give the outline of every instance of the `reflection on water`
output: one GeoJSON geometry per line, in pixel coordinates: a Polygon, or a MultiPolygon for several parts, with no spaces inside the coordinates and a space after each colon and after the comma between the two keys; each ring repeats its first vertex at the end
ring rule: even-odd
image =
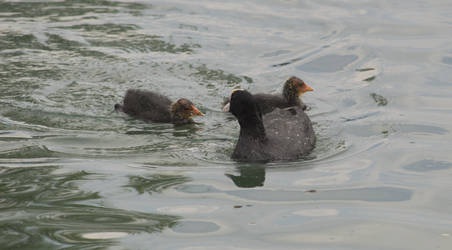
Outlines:
{"type": "Polygon", "coordinates": [[[452,168],[452,163],[450,162],[441,161],[429,160],[420,160],[404,166],[404,168],[411,171],[420,172],[426,172],[438,170],[443,170],[447,169],[452,168]]]}
{"type": "Polygon", "coordinates": [[[149,6],[141,3],[131,3],[114,1],[96,0],[69,0],[71,1],[57,2],[50,1],[36,2],[4,2],[0,3],[0,13],[3,13],[3,17],[12,18],[27,18],[48,17],[50,21],[55,22],[62,21],[63,18],[69,16],[83,16],[86,18],[98,18],[94,15],[105,13],[109,13],[113,14],[118,12],[118,7],[126,10],[132,14],[137,14],[139,10],[143,10],[149,6]],[[93,15],[88,17],[88,14],[93,15]]]}
{"type": "Polygon", "coordinates": [[[44,146],[45,147],[33,146],[27,146],[25,147],[19,148],[6,151],[2,151],[0,154],[0,159],[12,159],[10,158],[17,159],[40,158],[45,157],[55,157],[59,155],[51,151],[44,146]]]}
{"type": "Polygon", "coordinates": [[[318,58],[314,60],[299,66],[298,68],[303,71],[312,72],[334,72],[342,70],[348,65],[359,58],[355,55],[329,55],[323,56],[318,58]]]}
{"type": "Polygon", "coordinates": [[[313,192],[293,191],[280,191],[260,190],[246,191],[248,190],[232,191],[227,193],[251,200],[264,201],[310,201],[323,200],[327,201],[336,200],[354,200],[359,201],[382,202],[390,202],[405,201],[410,199],[412,195],[412,190],[390,187],[379,187],[375,188],[366,188],[327,190],[313,192]]]}
{"type": "Polygon", "coordinates": [[[445,57],[442,59],[442,63],[443,61],[444,63],[452,65],[452,57],[445,57]]]}
{"type": "Polygon", "coordinates": [[[82,191],[77,188],[77,183],[89,180],[96,177],[84,171],[65,174],[53,173],[59,168],[52,166],[46,167],[16,168],[0,168],[0,187],[1,199],[0,212],[2,216],[0,228],[0,239],[3,247],[11,248],[51,248],[76,246],[77,249],[105,246],[115,243],[114,238],[129,234],[157,232],[174,225],[178,217],[165,215],[151,214],[104,207],[101,204],[102,197],[97,193],[82,191]]]}
{"type": "MultiPolygon", "coordinates": [[[[242,82],[242,78],[235,76],[236,75],[226,73],[222,70],[215,70],[207,68],[206,65],[202,65],[195,68],[196,72],[190,75],[195,76],[200,78],[201,82],[209,82],[224,81],[228,87],[233,87],[237,86],[242,82]]],[[[251,83],[254,81],[250,78],[245,76],[243,78],[247,83],[251,83]]]]}
{"type": "Polygon", "coordinates": [[[139,194],[143,194],[145,192],[151,193],[154,192],[160,192],[164,189],[184,183],[190,181],[190,179],[184,176],[174,175],[153,175],[148,177],[136,176],[129,176],[129,184],[125,187],[131,187],[135,189],[139,194]]]}
{"type": "MultiPolygon", "coordinates": [[[[296,202],[321,200],[326,201],[356,201],[379,202],[397,202],[410,200],[413,192],[408,189],[393,187],[378,187],[360,188],[346,189],[324,190],[317,190],[313,189],[309,190],[285,190],[245,189],[234,191],[223,191],[211,186],[206,185],[186,184],[177,188],[178,191],[186,193],[195,193],[199,194],[206,193],[225,193],[252,201],[283,202],[296,202]]],[[[245,182],[249,186],[240,186],[235,182],[234,182],[237,186],[246,188],[257,187],[245,182]]]]}
{"type": "Polygon", "coordinates": [[[226,176],[230,178],[237,187],[248,188],[259,187],[264,186],[265,178],[265,166],[263,165],[241,165],[243,166],[238,166],[237,169],[240,175],[226,174],[226,176]]]}
{"type": "Polygon", "coordinates": [[[370,95],[377,104],[379,106],[386,106],[388,103],[387,99],[384,97],[375,93],[371,93],[370,95]]]}
{"type": "Polygon", "coordinates": [[[175,232],[182,233],[188,233],[192,234],[201,233],[208,233],[217,231],[220,227],[216,224],[211,222],[193,221],[181,221],[175,226],[171,229],[175,232]]]}
{"type": "Polygon", "coordinates": [[[174,45],[158,39],[160,36],[151,35],[151,36],[146,35],[134,34],[124,34],[128,38],[114,39],[114,38],[110,41],[104,38],[101,40],[96,40],[92,38],[87,41],[93,46],[96,47],[109,47],[118,48],[124,50],[125,52],[129,52],[133,51],[138,52],[156,52],[179,53],[189,53],[193,52],[192,48],[199,48],[199,45],[195,45],[183,44],[179,46],[174,45]]]}

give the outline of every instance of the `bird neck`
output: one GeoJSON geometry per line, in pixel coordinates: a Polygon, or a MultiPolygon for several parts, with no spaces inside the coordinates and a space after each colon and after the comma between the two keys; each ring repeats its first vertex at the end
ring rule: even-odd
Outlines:
{"type": "Polygon", "coordinates": [[[294,90],[291,86],[286,85],[283,90],[283,96],[284,98],[288,103],[289,104],[293,106],[297,105],[299,102],[299,98],[298,91],[294,90]]]}
{"type": "Polygon", "coordinates": [[[241,128],[240,131],[240,137],[245,139],[249,139],[256,140],[263,142],[267,140],[267,138],[263,122],[261,116],[255,115],[257,116],[248,117],[245,119],[239,119],[239,123],[241,128]]]}

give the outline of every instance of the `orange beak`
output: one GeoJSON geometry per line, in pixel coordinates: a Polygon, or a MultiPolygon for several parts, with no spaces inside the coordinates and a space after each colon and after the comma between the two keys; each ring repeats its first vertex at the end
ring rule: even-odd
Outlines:
{"type": "Polygon", "coordinates": [[[305,83],[304,83],[300,89],[299,90],[299,95],[300,95],[306,92],[310,91],[314,91],[310,86],[305,83]]]}
{"type": "Polygon", "coordinates": [[[204,116],[204,114],[193,105],[191,107],[194,114],[200,116],[204,116]]]}

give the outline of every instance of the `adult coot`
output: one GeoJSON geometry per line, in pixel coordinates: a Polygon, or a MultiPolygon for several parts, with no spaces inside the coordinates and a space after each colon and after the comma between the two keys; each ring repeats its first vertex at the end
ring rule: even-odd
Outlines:
{"type": "Polygon", "coordinates": [[[174,102],[173,102],[165,96],[150,91],[135,89],[129,89],[126,93],[122,104],[115,104],[115,110],[120,111],[137,118],[147,121],[168,123],[181,124],[193,123],[192,117],[196,115],[203,116],[204,114],[197,109],[192,102],[186,99],[182,98],[174,102]]]}
{"type": "Polygon", "coordinates": [[[230,111],[237,119],[240,125],[240,133],[239,138],[232,156],[233,159],[241,161],[260,161],[291,160],[296,159],[306,155],[314,149],[315,141],[315,136],[311,121],[301,107],[294,107],[283,109],[278,108],[263,117],[255,97],[245,90],[236,90],[231,94],[230,111]]]}
{"type": "MultiPolygon", "coordinates": [[[[309,91],[313,91],[313,89],[309,86],[302,80],[297,77],[293,76],[288,78],[284,84],[282,94],[278,94],[276,95],[259,93],[254,95],[254,99],[258,104],[262,113],[265,114],[271,112],[276,108],[284,108],[296,106],[300,107],[304,110],[306,109],[306,105],[300,100],[302,94],[309,91]]],[[[227,100],[226,104],[223,109],[224,112],[228,112],[230,108],[230,104],[227,100]]]]}

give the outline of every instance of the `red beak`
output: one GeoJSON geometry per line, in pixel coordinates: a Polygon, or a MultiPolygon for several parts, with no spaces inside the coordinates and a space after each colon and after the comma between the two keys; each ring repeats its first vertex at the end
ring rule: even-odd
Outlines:
{"type": "Polygon", "coordinates": [[[193,105],[191,107],[193,111],[194,114],[200,116],[204,116],[204,114],[193,105]]]}
{"type": "Polygon", "coordinates": [[[302,85],[300,92],[301,90],[301,93],[304,93],[310,91],[314,91],[310,86],[305,83],[302,85]]]}

